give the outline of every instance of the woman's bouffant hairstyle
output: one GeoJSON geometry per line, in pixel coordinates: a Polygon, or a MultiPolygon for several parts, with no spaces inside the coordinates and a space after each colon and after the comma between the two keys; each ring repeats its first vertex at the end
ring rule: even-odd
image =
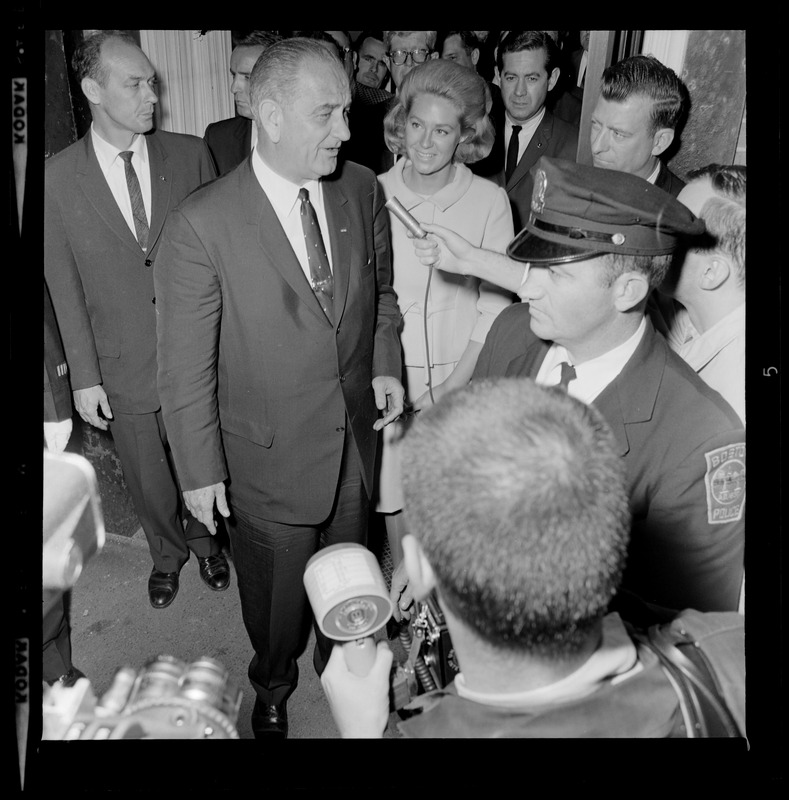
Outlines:
{"type": "Polygon", "coordinates": [[[405,155],[405,123],[416,97],[426,93],[448,100],[458,111],[463,140],[459,143],[453,160],[462,163],[473,163],[487,156],[492,149],[494,138],[494,129],[487,112],[490,106],[490,91],[484,79],[473,70],[449,60],[435,59],[414,67],[407,74],[398,88],[396,102],[384,119],[384,138],[390,151],[399,155],[405,155]]]}

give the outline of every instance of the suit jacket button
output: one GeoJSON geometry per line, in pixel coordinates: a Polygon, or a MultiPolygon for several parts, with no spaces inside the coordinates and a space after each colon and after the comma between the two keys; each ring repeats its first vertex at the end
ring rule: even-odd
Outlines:
{"type": "Polygon", "coordinates": [[[340,375],[339,378],[340,382],[345,382],[346,378],[344,375],[340,375]]]}
{"type": "Polygon", "coordinates": [[[156,299],[155,297],[152,299],[152,303],[154,304],[156,303],[156,299]]]}
{"type": "Polygon", "coordinates": [[[146,259],[144,263],[146,267],[150,267],[152,265],[152,261],[150,259],[146,259]]]}

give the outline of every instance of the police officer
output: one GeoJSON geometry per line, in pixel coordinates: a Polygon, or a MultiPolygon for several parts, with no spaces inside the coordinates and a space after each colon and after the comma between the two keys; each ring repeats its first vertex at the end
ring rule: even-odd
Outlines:
{"type": "MultiPolygon", "coordinates": [[[[534,168],[534,186],[528,222],[508,248],[508,257],[471,247],[460,237],[436,226],[425,225],[431,236],[414,244],[423,262],[451,272],[476,275],[517,291],[525,302],[509,307],[497,318],[488,335],[472,379],[500,376],[524,376],[544,385],[563,383],[571,395],[598,408],[612,429],[627,470],[633,525],[622,588],[646,601],[671,609],[736,610],[743,577],[745,474],[745,441],[742,423],[727,402],[700,379],[654,329],[645,312],[647,297],[665,276],[672,254],[682,239],[703,234],[704,224],[672,196],[635,175],[543,157],[534,168]]],[[[403,586],[392,577],[395,596],[403,586]]]]}

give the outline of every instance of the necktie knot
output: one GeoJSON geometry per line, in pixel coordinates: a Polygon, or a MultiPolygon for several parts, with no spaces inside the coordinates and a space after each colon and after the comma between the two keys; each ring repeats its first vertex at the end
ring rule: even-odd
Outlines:
{"type": "Polygon", "coordinates": [[[130,164],[133,155],[133,151],[123,151],[119,153],[119,154],[122,159],[128,164],[130,164]]]}
{"type": "Polygon", "coordinates": [[[575,368],[567,362],[562,362],[560,366],[561,368],[561,373],[559,385],[567,392],[569,382],[577,377],[575,368]]]}

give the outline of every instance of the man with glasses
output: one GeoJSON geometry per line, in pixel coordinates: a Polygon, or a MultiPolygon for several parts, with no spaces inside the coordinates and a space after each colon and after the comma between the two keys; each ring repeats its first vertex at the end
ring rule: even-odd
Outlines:
{"type": "Polygon", "coordinates": [[[437,31],[384,31],[384,40],[387,60],[394,90],[399,86],[403,79],[414,66],[423,63],[430,58],[438,58],[439,54],[435,49],[437,31]]]}

